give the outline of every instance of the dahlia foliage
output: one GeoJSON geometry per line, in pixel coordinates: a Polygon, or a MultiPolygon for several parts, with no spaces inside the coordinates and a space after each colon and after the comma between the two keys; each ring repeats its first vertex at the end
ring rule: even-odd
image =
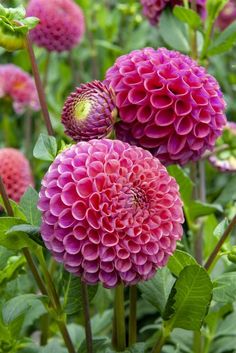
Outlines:
{"type": "Polygon", "coordinates": [[[114,65],[107,71],[105,83],[114,90],[116,97],[116,102],[120,119],[116,126],[117,138],[130,143],[148,149],[166,165],[173,163],[183,164],[199,159],[206,150],[213,148],[216,140],[221,134],[226,121],[224,113],[226,104],[218,84],[214,77],[207,73],[206,69],[200,66],[189,57],[178,52],[160,48],[156,50],[152,48],[146,48],[141,50],[136,50],[117,59],[114,65]]]}
{"type": "Polygon", "coordinates": [[[13,104],[13,108],[17,114],[23,114],[27,109],[31,109],[35,111],[39,111],[39,102],[38,95],[33,78],[26,72],[25,72],[20,68],[12,64],[7,64],[3,65],[0,65],[0,99],[10,100],[13,104]]]}
{"type": "Polygon", "coordinates": [[[15,200],[13,201],[19,202],[21,198],[29,186],[34,184],[31,169],[28,161],[25,157],[19,150],[11,148],[2,148],[0,151],[0,175],[6,188],[7,193],[10,199],[15,200]]]}
{"type": "Polygon", "coordinates": [[[112,90],[107,88],[101,81],[94,81],[90,83],[83,84],[79,87],[68,97],[65,103],[62,114],[62,122],[65,127],[65,133],[71,137],[75,141],[85,140],[86,141],[95,138],[102,138],[107,136],[112,131],[117,113],[114,100],[114,96],[112,90]]]}
{"type": "Polygon", "coordinates": [[[150,279],[155,273],[157,269],[164,266],[176,247],[176,242],[181,239],[182,234],[183,212],[177,184],[173,178],[169,176],[164,166],[147,151],[120,141],[103,139],[79,143],[62,152],[53,162],[43,180],[38,207],[43,213],[41,232],[44,242],[57,261],[64,263],[66,269],[78,276],[82,276],[83,280],[90,284],[94,284],[101,281],[105,287],[114,287],[120,282],[131,285],[143,280],[150,279]]]}
{"type": "Polygon", "coordinates": [[[55,51],[60,52],[70,50],[75,46],[81,42],[85,30],[84,17],[83,13],[79,6],[72,0],[30,0],[27,10],[27,15],[38,17],[40,21],[36,28],[31,31],[31,38],[34,43],[41,47],[45,48],[49,51],[55,51]]]}

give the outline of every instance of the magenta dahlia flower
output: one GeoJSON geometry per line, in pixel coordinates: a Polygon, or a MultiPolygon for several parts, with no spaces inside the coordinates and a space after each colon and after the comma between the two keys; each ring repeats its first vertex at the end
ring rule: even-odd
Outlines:
{"type": "MultiPolygon", "coordinates": [[[[159,21],[161,15],[164,9],[168,6],[172,8],[176,5],[183,5],[183,1],[181,0],[140,0],[143,7],[143,14],[149,21],[151,25],[156,25],[159,21]]],[[[200,14],[204,17],[205,13],[205,6],[206,0],[197,0],[197,9],[200,14]]],[[[191,3],[191,0],[188,2],[191,3]]]]}
{"type": "Polygon", "coordinates": [[[70,50],[80,42],[83,36],[85,30],[85,26],[83,13],[79,6],[72,0],[30,0],[27,10],[27,15],[37,17],[40,19],[40,23],[31,31],[31,38],[38,46],[46,48],[49,51],[55,51],[60,52],[70,50]]]}
{"type": "Polygon", "coordinates": [[[71,137],[75,141],[87,140],[106,137],[112,131],[117,113],[114,100],[114,95],[111,89],[108,89],[101,81],[92,81],[94,82],[83,84],[79,88],[68,97],[65,103],[62,114],[62,122],[65,127],[65,133],[71,137]]]}
{"type": "Polygon", "coordinates": [[[236,0],[229,0],[229,1],[225,6],[219,15],[219,16],[216,23],[218,27],[222,30],[223,30],[231,24],[236,18],[236,0]]]}
{"type": "Polygon", "coordinates": [[[216,150],[219,150],[214,154],[209,157],[209,159],[210,163],[219,170],[223,172],[235,172],[236,170],[236,123],[234,122],[227,122],[227,124],[224,129],[223,132],[222,136],[217,140],[216,145],[216,150]]]}
{"type": "Polygon", "coordinates": [[[21,198],[29,186],[34,184],[30,166],[28,161],[22,153],[18,150],[11,148],[2,148],[0,151],[0,176],[1,176],[9,198],[15,201],[15,202],[19,202],[21,198]]]}
{"type": "Polygon", "coordinates": [[[217,81],[200,66],[189,57],[174,51],[170,51],[164,48],[156,50],[152,48],[147,48],[140,50],[136,50],[117,59],[114,65],[107,71],[105,83],[115,91],[120,121],[116,125],[117,138],[150,150],[156,156],[166,165],[173,163],[178,163],[182,165],[190,161],[199,159],[205,150],[213,148],[215,141],[221,134],[226,121],[224,113],[225,103],[217,81]]]}
{"type": "Polygon", "coordinates": [[[10,99],[12,102],[13,108],[17,114],[21,114],[28,108],[29,108],[35,111],[39,111],[40,107],[38,96],[34,81],[31,76],[20,68],[12,64],[7,64],[3,65],[0,65],[0,99],[10,99]]]}
{"type": "Polygon", "coordinates": [[[147,151],[117,140],[100,139],[87,142],[80,142],[59,154],[50,167],[42,182],[38,206],[42,213],[42,222],[41,233],[46,246],[50,250],[57,261],[64,263],[65,268],[91,285],[101,281],[105,287],[114,287],[120,282],[127,284],[134,284],[142,280],[146,280],[152,277],[158,268],[164,266],[176,247],[176,243],[182,236],[183,215],[181,202],[176,181],[170,176],[163,165],[147,151]]]}

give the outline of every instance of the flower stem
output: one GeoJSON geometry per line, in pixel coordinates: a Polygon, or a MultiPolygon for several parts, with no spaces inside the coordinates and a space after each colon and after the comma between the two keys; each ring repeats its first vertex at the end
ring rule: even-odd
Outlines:
{"type": "Polygon", "coordinates": [[[200,331],[194,331],[193,342],[193,352],[196,353],[202,353],[202,336],[200,331]]]}
{"type": "Polygon", "coordinates": [[[209,270],[214,261],[218,254],[222,246],[226,240],[228,236],[236,225],[236,215],[235,215],[225,230],[222,236],[219,240],[214,249],[210,255],[204,266],[205,270],[209,270]]]}
{"type": "Polygon", "coordinates": [[[47,106],[46,99],[44,91],[39,72],[36,60],[31,41],[28,34],[27,34],[26,39],[26,47],[30,60],[32,68],[33,75],[35,80],[36,87],[38,92],[39,99],[43,115],[48,133],[50,135],[54,135],[54,134],[49,114],[47,106]]]}
{"type": "Polygon", "coordinates": [[[131,346],[136,343],[137,337],[137,320],[136,316],[137,308],[137,290],[136,286],[130,286],[130,304],[129,323],[129,346],[131,346]]]}
{"type": "Polygon", "coordinates": [[[151,352],[152,353],[161,353],[163,347],[170,334],[171,329],[167,327],[163,326],[160,332],[160,334],[156,343],[151,352]]]}
{"type": "Polygon", "coordinates": [[[93,353],[93,348],[92,333],[90,319],[89,301],[88,294],[88,290],[87,285],[85,282],[81,281],[81,294],[82,302],[84,317],[85,331],[86,335],[87,353],[93,353]]]}
{"type": "Polygon", "coordinates": [[[117,352],[121,352],[125,350],[126,346],[126,339],[125,324],[125,320],[124,299],[124,288],[123,284],[119,284],[115,289],[115,298],[114,309],[115,313],[114,314],[116,333],[114,343],[115,341],[116,345],[114,348],[115,348],[117,352]]]}

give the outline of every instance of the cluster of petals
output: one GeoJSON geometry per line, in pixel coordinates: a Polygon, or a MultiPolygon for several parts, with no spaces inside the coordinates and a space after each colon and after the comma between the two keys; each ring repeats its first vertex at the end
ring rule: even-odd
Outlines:
{"type": "Polygon", "coordinates": [[[223,30],[231,24],[236,18],[236,0],[229,0],[219,15],[217,21],[217,26],[222,30],[223,30]]]}
{"type": "Polygon", "coordinates": [[[28,73],[23,71],[22,69],[12,64],[4,64],[0,66],[0,99],[2,98],[11,99],[13,106],[13,108],[17,114],[21,114],[29,108],[35,111],[39,111],[40,107],[37,90],[33,79],[28,73]]]}
{"type": "Polygon", "coordinates": [[[65,133],[71,137],[75,141],[86,141],[92,139],[99,138],[99,139],[107,136],[111,133],[115,120],[117,111],[115,105],[114,95],[112,90],[107,88],[104,83],[98,81],[94,81],[89,83],[83,84],[79,87],[68,97],[65,103],[62,114],[62,122],[65,127],[65,133]]]}
{"type": "Polygon", "coordinates": [[[153,155],[158,157],[163,164],[178,163],[182,165],[190,161],[199,159],[205,150],[213,148],[216,140],[221,134],[226,121],[224,112],[226,104],[221,91],[217,82],[206,70],[189,57],[178,52],[160,48],[156,50],[152,48],[144,48],[119,57],[114,64],[107,72],[105,83],[114,90],[116,97],[116,105],[118,109],[120,120],[116,125],[116,135],[118,139],[143,147],[151,151],[153,155]]]}
{"type": "Polygon", "coordinates": [[[80,7],[72,0],[30,0],[27,10],[27,15],[38,17],[40,21],[38,25],[31,31],[31,38],[34,43],[41,47],[45,48],[49,51],[55,51],[60,52],[70,50],[75,46],[81,42],[85,29],[84,16],[80,7]]]}
{"type": "Polygon", "coordinates": [[[12,148],[2,148],[0,151],[0,175],[3,181],[8,197],[16,202],[19,202],[21,198],[29,186],[34,184],[30,166],[28,161],[25,157],[19,150],[12,148]]]}
{"type": "Polygon", "coordinates": [[[236,123],[234,122],[227,122],[227,124],[224,129],[223,132],[222,136],[218,139],[216,144],[216,148],[218,151],[209,157],[209,160],[212,165],[220,171],[223,172],[236,172],[236,123]]]}
{"type": "Polygon", "coordinates": [[[42,213],[42,220],[41,233],[45,244],[57,261],[62,262],[68,271],[80,277],[90,285],[101,281],[105,287],[111,288],[122,282],[127,285],[134,284],[142,280],[147,280],[153,276],[158,268],[165,266],[169,257],[175,250],[177,241],[181,239],[183,218],[182,206],[176,181],[170,176],[163,165],[147,151],[117,140],[100,139],[87,142],[80,142],[59,154],[50,167],[42,182],[38,206],[42,213]]]}
{"type": "MultiPolygon", "coordinates": [[[[149,21],[151,25],[156,25],[159,21],[161,15],[164,9],[168,6],[173,7],[176,5],[181,5],[183,6],[184,4],[182,0],[140,0],[143,8],[143,14],[149,21]]],[[[204,17],[205,13],[205,4],[206,0],[197,0],[197,9],[200,14],[204,17]]],[[[189,1],[191,4],[191,0],[189,1]]]]}

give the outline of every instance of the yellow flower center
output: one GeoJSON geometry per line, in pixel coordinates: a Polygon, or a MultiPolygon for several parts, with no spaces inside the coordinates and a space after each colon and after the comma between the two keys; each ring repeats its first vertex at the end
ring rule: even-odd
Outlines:
{"type": "Polygon", "coordinates": [[[90,100],[80,100],[75,106],[74,115],[76,119],[76,120],[81,121],[86,120],[86,118],[87,118],[92,106],[92,104],[90,100]]]}

